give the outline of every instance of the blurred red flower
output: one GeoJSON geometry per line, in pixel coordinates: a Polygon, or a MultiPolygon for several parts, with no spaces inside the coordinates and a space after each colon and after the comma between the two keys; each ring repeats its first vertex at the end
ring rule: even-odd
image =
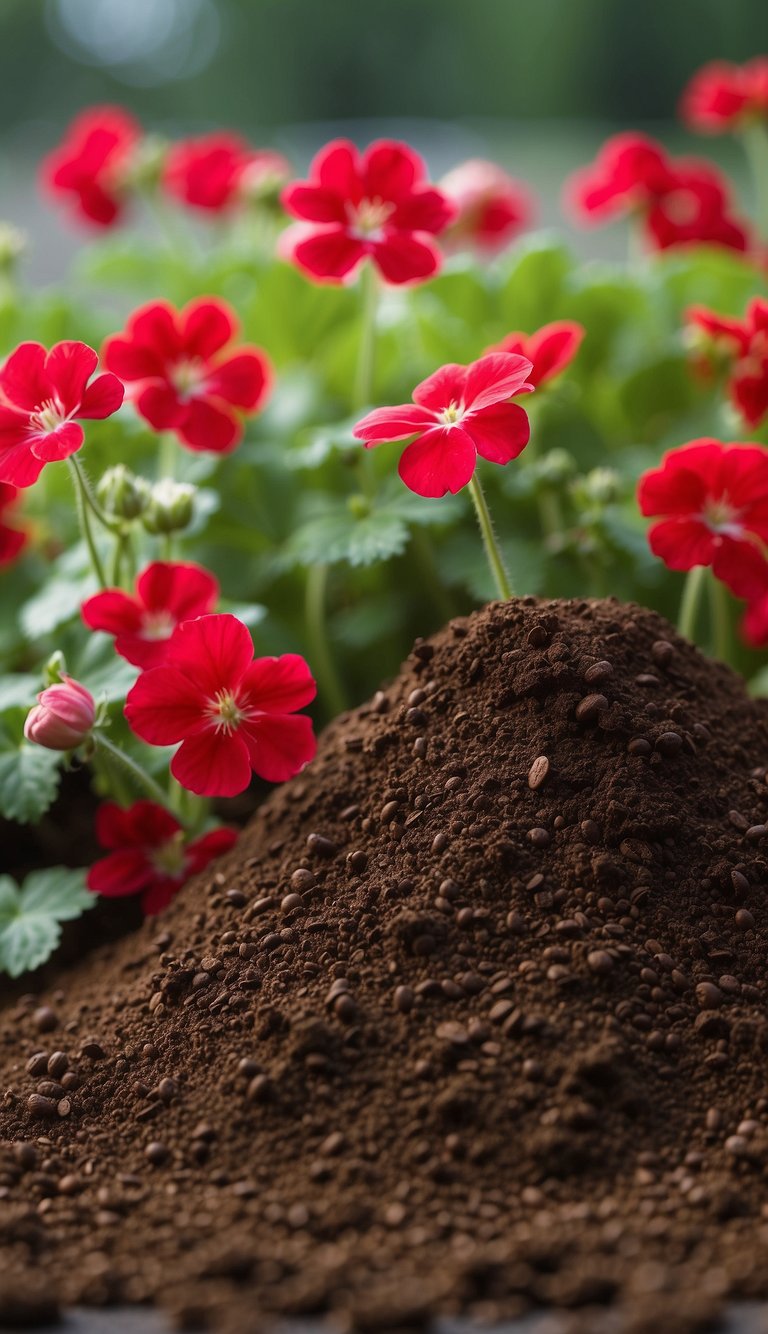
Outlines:
{"type": "Polygon", "coordinates": [[[205,869],[210,862],[230,849],[237,840],[238,832],[233,828],[219,827],[187,844],[181,824],[169,811],[151,801],[141,800],[127,809],[110,802],[102,805],[96,814],[96,834],[99,844],[110,853],[93,864],[86,877],[87,888],[93,893],[108,897],[122,897],[141,893],[141,909],[147,917],[163,912],[191,876],[205,869]]]}
{"type": "Polygon", "coordinates": [[[699,132],[717,134],[740,128],[749,121],[768,117],[768,57],[759,56],[740,66],[729,62],[717,61],[706,64],[693,75],[681,96],[680,115],[690,128],[699,132]]]}
{"type": "Polygon", "coordinates": [[[176,626],[183,621],[212,612],[219,595],[218,580],[203,567],[190,563],[155,562],[147,566],[138,577],[134,595],[117,588],[107,589],[92,596],[83,603],[81,613],[85,624],[91,629],[115,635],[115,651],[129,662],[144,669],[159,665],[167,655],[168,646],[176,626]]]}
{"type": "Polygon", "coordinates": [[[45,157],[41,165],[41,179],[45,188],[55,196],[66,200],[77,217],[102,227],[111,226],[121,219],[128,190],[128,179],[134,152],[142,137],[141,127],[131,115],[118,106],[105,105],[89,108],[76,117],[68,128],[62,143],[45,157]]]}
{"type": "Polygon", "coordinates": [[[185,204],[211,213],[226,211],[246,197],[276,191],[290,176],[290,165],[281,154],[267,150],[255,150],[237,135],[227,132],[218,132],[179,142],[170,149],[164,169],[163,182],[169,193],[185,204]]]}
{"type": "Polygon", "coordinates": [[[83,428],[75,418],[103,419],[117,411],[123,401],[124,387],[114,374],[101,374],[92,379],[98,363],[97,353],[83,342],[61,341],[48,351],[41,344],[33,342],[22,343],[11,354],[0,372],[0,480],[22,488],[34,484],[46,463],[63,460],[78,451],[84,442],[83,428]]]}
{"type": "Polygon", "coordinates": [[[443,231],[456,211],[442,191],[426,183],[424,162],[407,144],[386,140],[374,143],[361,155],[351,142],[337,139],[320,151],[311,165],[309,181],[290,184],[280,196],[287,211],[307,225],[288,229],[280,249],[313,279],[338,283],[353,273],[364,259],[370,258],[388,283],[399,284],[427,279],[439,269],[440,255],[431,237],[443,231]]]}
{"type": "Polygon", "coordinates": [[[252,639],[246,626],[231,614],[217,614],[183,622],[175,631],[164,663],[143,673],[128,694],[124,713],[132,729],[142,739],[152,745],[180,745],[171,762],[171,772],[184,787],[202,796],[233,796],[245,790],[253,772],[271,782],[283,782],[300,771],[314,756],[316,746],[310,718],[295,713],[314,699],[316,687],[305,660],[296,654],[254,660],[252,639]]]}
{"type": "Polygon", "coordinates": [[[565,201],[579,223],[590,225],[634,214],[641,222],[645,238],[653,250],[687,244],[708,244],[742,251],[748,249],[749,239],[745,226],[732,215],[728,185],[721,173],[711,164],[693,159],[670,159],[660,145],[645,135],[629,132],[612,137],[602,147],[594,163],[577,171],[566,184],[565,201]]]}
{"type": "Polygon", "coordinates": [[[487,350],[511,353],[523,356],[530,362],[532,367],[527,376],[528,382],[536,388],[561,374],[574,359],[586,333],[585,327],[576,321],[562,320],[548,323],[530,335],[520,332],[514,332],[507,335],[497,344],[487,350]]]}
{"type": "Polygon", "coordinates": [[[155,431],[173,431],[182,444],[195,451],[230,452],[243,438],[243,418],[254,414],[263,405],[271,384],[271,368],[265,353],[256,347],[232,346],[238,327],[233,310],[217,297],[201,297],[179,310],[166,302],[152,302],[135,311],[128,320],[125,332],[106,339],[103,350],[104,364],[132,385],[136,408],[155,431]]]}
{"type": "MultiPolygon", "coordinates": [[[[727,366],[729,377],[729,394],[734,407],[749,426],[757,426],[768,412],[768,301],[758,297],[751,301],[742,320],[722,316],[704,307],[693,307],[686,314],[687,323],[700,332],[718,360],[727,366]]],[[[697,367],[702,365],[701,348],[697,346],[695,356],[697,367]]],[[[703,366],[708,369],[708,362],[704,361],[703,366]]]]}
{"type": "Polygon", "coordinates": [[[744,591],[744,563],[753,560],[757,544],[768,543],[768,450],[757,444],[726,444],[713,439],[699,439],[666,454],[660,468],[648,471],[639,479],[638,498],[643,516],[664,516],[649,529],[648,538],[652,551],[672,570],[686,571],[698,565],[712,566],[715,573],[739,596],[748,596],[744,591]]]}
{"type": "Polygon", "coordinates": [[[532,193],[497,164],[480,159],[471,159],[455,167],[440,180],[439,187],[456,208],[456,214],[443,239],[447,245],[458,247],[466,245],[481,251],[494,252],[509,244],[533,223],[536,211],[532,193]]]}
{"type": "Polygon", "coordinates": [[[529,378],[532,363],[523,357],[495,351],[466,366],[447,364],[415,388],[412,403],[376,409],[357,423],[352,433],[369,448],[381,442],[417,437],[402,453],[398,474],[409,489],[425,497],[441,497],[447,492],[456,493],[468,484],[474,474],[478,456],[503,466],[518,456],[528,443],[530,432],[527,414],[519,405],[508,402],[515,395],[532,390],[529,378]]]}

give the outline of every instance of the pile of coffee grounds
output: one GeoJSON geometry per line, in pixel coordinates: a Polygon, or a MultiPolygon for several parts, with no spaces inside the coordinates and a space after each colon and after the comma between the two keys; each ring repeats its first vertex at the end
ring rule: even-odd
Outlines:
{"type": "Polygon", "coordinates": [[[420,1328],[434,1311],[496,1319],[542,1305],[573,1309],[587,1331],[598,1307],[612,1304],[625,1331],[703,1330],[730,1298],[768,1298],[768,858],[768,706],[749,699],[732,671],[704,658],[655,613],[614,602],[522,600],[493,605],[416,645],[396,682],[327,730],[311,769],[267,799],[231,855],[187,888],[164,917],[61,974],[57,990],[12,1002],[0,1019],[0,1309],[33,1312],[34,1304],[159,1303],[185,1328],[265,1329],[274,1314],[330,1312],[352,1329],[420,1328]]]}

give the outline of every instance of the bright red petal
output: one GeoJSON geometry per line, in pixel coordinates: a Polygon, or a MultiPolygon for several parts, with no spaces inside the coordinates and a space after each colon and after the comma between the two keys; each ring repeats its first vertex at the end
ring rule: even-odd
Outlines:
{"type": "Polygon", "coordinates": [[[182,623],[174,633],[170,661],[174,669],[185,674],[208,699],[214,699],[221,690],[236,690],[253,660],[253,642],[248,628],[233,615],[223,613],[202,616],[182,623]]]}
{"type": "Polygon", "coordinates": [[[136,400],[136,409],[155,431],[178,430],[187,413],[187,407],[180,402],[177,392],[170,383],[158,381],[149,385],[140,392],[136,400]]]}
{"type": "Polygon", "coordinates": [[[415,387],[413,394],[414,403],[433,412],[441,412],[453,404],[458,405],[463,399],[465,390],[467,367],[449,362],[415,387]]]}
{"type": "Polygon", "coordinates": [[[518,404],[502,403],[486,409],[479,413],[470,415],[462,423],[463,428],[473,441],[478,453],[488,461],[503,465],[518,457],[528,443],[530,436],[530,426],[527,414],[518,404]]]}
{"type": "Polygon", "coordinates": [[[721,495],[720,476],[725,446],[717,441],[704,439],[670,452],[665,456],[661,468],[647,472],[639,481],[638,496],[641,512],[645,516],[666,515],[685,515],[701,512],[708,497],[721,495]]]}
{"type": "Polygon", "coordinates": [[[87,345],[76,341],[63,341],[54,345],[46,358],[45,373],[61,404],[65,415],[75,414],[80,407],[88,381],[96,369],[98,362],[97,353],[87,345]]]}
{"type": "Polygon", "coordinates": [[[219,584],[215,577],[201,566],[190,563],[154,562],[145,568],[137,580],[137,593],[147,610],[156,612],[169,611],[177,622],[202,614],[211,612],[219,594],[219,584]]]}
{"type": "Polygon", "coordinates": [[[171,762],[171,772],[182,786],[200,796],[219,797],[235,797],[249,786],[251,779],[251,764],[248,747],[240,732],[231,734],[209,726],[205,731],[184,741],[171,762]]]}
{"type": "Polygon", "coordinates": [[[152,882],[155,872],[144,852],[137,848],[116,851],[94,863],[87,872],[86,885],[91,892],[108,897],[121,897],[131,895],[142,891],[152,882]]]}
{"type": "Polygon", "coordinates": [[[431,187],[417,190],[399,203],[388,220],[388,226],[406,230],[439,234],[449,224],[456,214],[456,206],[438,189],[431,187]]]}
{"type": "Polygon", "coordinates": [[[183,347],[185,355],[190,358],[199,358],[205,362],[229,343],[236,334],[238,327],[237,320],[233,311],[227,304],[219,300],[205,297],[191,302],[185,307],[181,317],[183,347]]]}
{"type": "Polygon", "coordinates": [[[330,281],[340,281],[349,274],[364,257],[366,252],[363,243],[352,235],[344,228],[334,227],[303,237],[292,246],[292,259],[313,278],[330,281]]]}
{"type": "Polygon", "coordinates": [[[671,519],[652,526],[648,534],[649,545],[654,554],[664,561],[668,568],[681,571],[687,571],[698,565],[711,565],[717,547],[717,542],[711,531],[703,522],[692,519],[671,519]]]}
{"type": "Polygon", "coordinates": [[[163,665],[143,672],[128,693],[124,712],[130,727],[143,740],[153,745],[172,745],[201,730],[206,724],[206,710],[215,692],[206,692],[193,675],[186,675],[174,665],[163,665]]]}
{"type": "Polygon", "coordinates": [[[123,384],[114,374],[106,373],[95,378],[85,390],[77,416],[87,419],[104,419],[110,416],[120,408],[124,399],[125,391],[123,384]]]}
{"type": "Polygon", "coordinates": [[[107,589],[89,598],[82,604],[81,613],[84,623],[91,629],[113,635],[138,632],[141,625],[141,611],[136,599],[118,589],[107,589]]]}
{"type": "Polygon", "coordinates": [[[414,433],[428,429],[435,425],[435,413],[424,407],[412,404],[405,404],[397,406],[375,409],[356,424],[353,430],[354,437],[363,441],[369,446],[384,441],[392,441],[406,438],[414,433]]]}
{"type": "Polygon", "coordinates": [[[250,706],[263,712],[285,714],[291,713],[308,705],[316,697],[316,684],[304,658],[296,654],[287,654],[277,657],[256,659],[248,668],[242,680],[241,701],[247,699],[250,706]]]}
{"type": "Polygon", "coordinates": [[[216,402],[203,398],[193,398],[187,406],[183,420],[177,428],[180,440],[189,448],[196,451],[207,451],[217,453],[227,453],[234,449],[242,438],[243,431],[241,422],[233,410],[229,409],[223,402],[216,402]]]}
{"type": "Polygon", "coordinates": [[[7,360],[0,374],[0,390],[11,405],[29,412],[35,411],[51,394],[51,385],[45,373],[46,350],[40,343],[26,342],[17,347],[7,360]]]}
{"type": "Polygon", "coordinates": [[[331,142],[322,149],[313,160],[310,173],[311,181],[318,184],[321,188],[353,203],[358,203],[362,196],[362,187],[357,149],[351,141],[340,139],[331,142]]]}
{"type": "Polygon", "coordinates": [[[418,440],[407,446],[399,462],[399,475],[406,486],[415,493],[425,497],[435,498],[443,496],[446,492],[457,493],[471,480],[476,464],[476,449],[471,437],[460,427],[444,428],[440,427],[429,431],[418,440]]]}
{"type": "Polygon", "coordinates": [[[247,745],[252,768],[259,777],[271,782],[284,782],[296,775],[313,759],[316,752],[316,743],[311,720],[303,715],[265,714],[249,721],[243,729],[243,735],[247,745]]]}
{"type": "Polygon", "coordinates": [[[528,377],[532,367],[528,358],[508,353],[493,352],[470,364],[467,368],[463,399],[465,406],[475,412],[505,401],[528,388],[528,377]]]}
{"type": "Polygon", "coordinates": [[[525,354],[534,365],[528,377],[530,382],[537,386],[558,375],[569,365],[576,355],[586,332],[584,326],[574,321],[556,321],[544,326],[530,336],[525,354]]]}
{"type": "Polygon", "coordinates": [[[229,851],[236,843],[239,837],[239,831],[233,828],[222,826],[205,834],[190,844],[187,849],[187,855],[190,874],[196,873],[206,868],[211,861],[229,851]]]}
{"type": "Polygon", "coordinates": [[[365,198],[396,202],[410,195],[415,185],[423,179],[426,173],[423,161],[417,153],[406,144],[391,140],[381,140],[370,145],[363,156],[361,170],[365,198]]]}
{"type": "Polygon", "coordinates": [[[271,382],[271,368],[265,354],[258,349],[239,348],[237,352],[215,366],[206,378],[206,389],[211,395],[245,411],[253,412],[261,405],[265,398],[271,382]]]}
{"type": "Polygon", "coordinates": [[[84,440],[83,428],[77,422],[67,421],[53,431],[30,434],[28,438],[33,454],[44,462],[55,462],[68,458],[82,447],[84,440]]]}
{"type": "Polygon", "coordinates": [[[425,239],[417,239],[414,234],[386,228],[384,240],[371,243],[373,257],[386,281],[395,285],[424,280],[434,275],[440,268],[441,258],[438,249],[425,239]]]}
{"type": "Polygon", "coordinates": [[[321,224],[335,224],[346,225],[347,217],[343,198],[331,190],[303,183],[297,183],[287,187],[282,193],[281,202],[288,213],[294,217],[321,224]]]}

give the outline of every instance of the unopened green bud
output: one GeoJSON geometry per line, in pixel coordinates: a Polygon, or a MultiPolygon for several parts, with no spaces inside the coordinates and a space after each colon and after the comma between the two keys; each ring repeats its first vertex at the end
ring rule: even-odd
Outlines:
{"type": "Polygon", "coordinates": [[[583,479],[583,485],[585,497],[590,503],[602,506],[616,502],[620,495],[620,478],[614,469],[599,467],[590,471],[583,479]]]}
{"type": "Polygon", "coordinates": [[[154,534],[168,534],[180,531],[188,527],[193,518],[195,489],[191,484],[177,482],[165,477],[152,487],[148,504],[142,516],[143,525],[148,532],[154,534]]]}
{"type": "Polygon", "coordinates": [[[371,506],[369,501],[364,495],[358,494],[354,494],[348,498],[347,503],[348,510],[356,520],[361,520],[368,517],[371,511],[371,506]]]}
{"type": "Polygon", "coordinates": [[[535,463],[537,479],[540,484],[551,486],[560,486],[571,479],[576,471],[576,460],[569,452],[561,448],[551,450],[535,463]]]}
{"type": "Polygon", "coordinates": [[[150,498],[150,486],[146,480],[133,474],[125,465],[119,464],[104,473],[97,486],[97,496],[104,509],[111,515],[131,521],[141,516],[145,510],[150,498]]]}

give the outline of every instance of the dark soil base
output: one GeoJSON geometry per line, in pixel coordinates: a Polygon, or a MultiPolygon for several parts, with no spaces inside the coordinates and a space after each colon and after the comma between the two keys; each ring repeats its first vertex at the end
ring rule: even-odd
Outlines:
{"type": "Polygon", "coordinates": [[[395,685],[327,731],[313,768],[267,801],[230,857],[188,890],[166,916],[57,978],[65,998],[16,1001],[0,1018],[0,1307],[24,1302],[44,1284],[63,1303],[159,1302],[185,1324],[238,1332],[254,1328],[254,1314],[333,1312],[353,1327],[386,1329],[442,1311],[499,1319],[542,1305],[584,1310],[583,1329],[594,1329],[593,1306],[613,1304],[624,1331],[703,1330],[727,1297],[768,1298],[768,1023],[766,1019],[768,707],[748,700],[737,678],[681,642],[657,615],[616,604],[524,602],[493,606],[416,647],[395,685]]]}

